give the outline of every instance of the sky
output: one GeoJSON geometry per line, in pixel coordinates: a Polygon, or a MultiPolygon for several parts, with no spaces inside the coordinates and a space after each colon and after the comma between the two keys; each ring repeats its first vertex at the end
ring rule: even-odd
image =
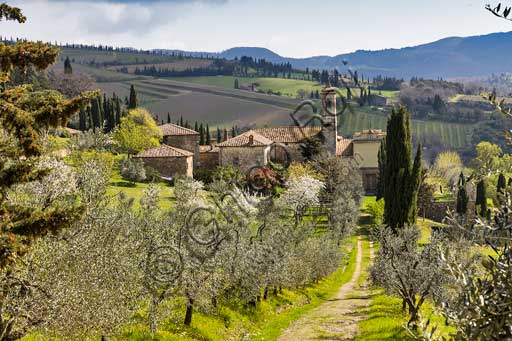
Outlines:
{"type": "Polygon", "coordinates": [[[512,22],[496,18],[484,9],[485,4],[495,5],[497,1],[487,0],[321,0],[96,0],[7,0],[9,5],[20,7],[28,18],[27,23],[0,22],[0,35],[26,38],[36,40],[108,45],[149,49],[157,48],[196,51],[219,52],[232,47],[245,46],[266,47],[285,57],[304,57],[320,55],[335,55],[361,49],[374,50],[412,46],[451,36],[467,36],[506,31],[512,31],[512,22]]]}

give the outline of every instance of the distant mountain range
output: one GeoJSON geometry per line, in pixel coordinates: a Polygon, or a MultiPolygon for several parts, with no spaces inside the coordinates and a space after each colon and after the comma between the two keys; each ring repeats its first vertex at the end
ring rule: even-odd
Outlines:
{"type": "Polygon", "coordinates": [[[367,76],[383,75],[407,78],[415,76],[430,78],[450,78],[483,76],[508,72],[512,72],[512,32],[505,32],[478,36],[464,37],[450,37],[426,44],[398,49],[388,49],[376,51],[359,50],[352,53],[338,55],[333,57],[327,56],[317,56],[305,58],[291,58],[283,57],[266,48],[250,47],[235,47],[219,53],[195,52],[179,51],[188,54],[217,56],[229,59],[244,56],[250,56],[254,58],[263,58],[274,63],[285,63],[289,62],[296,68],[332,69],[337,68],[342,72],[349,67],[367,76]]]}

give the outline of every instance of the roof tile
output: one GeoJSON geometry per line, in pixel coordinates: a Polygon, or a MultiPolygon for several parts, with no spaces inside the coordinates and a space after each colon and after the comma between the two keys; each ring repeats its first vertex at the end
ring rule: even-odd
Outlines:
{"type": "Polygon", "coordinates": [[[159,128],[162,131],[162,135],[165,136],[186,135],[199,135],[199,133],[191,129],[186,128],[175,124],[169,123],[168,124],[160,125],[159,128]]]}
{"type": "Polygon", "coordinates": [[[147,150],[136,155],[135,157],[142,158],[152,158],[173,157],[184,157],[193,156],[194,154],[188,151],[164,144],[160,145],[160,146],[147,150]]]}

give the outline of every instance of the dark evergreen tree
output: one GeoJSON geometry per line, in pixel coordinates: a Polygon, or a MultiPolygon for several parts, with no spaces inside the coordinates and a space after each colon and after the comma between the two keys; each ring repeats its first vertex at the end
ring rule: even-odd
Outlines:
{"type": "Polygon", "coordinates": [[[206,141],[205,139],[206,145],[211,145],[211,138],[210,133],[209,126],[207,123],[206,128],[206,141]]]}
{"type": "Polygon", "coordinates": [[[137,95],[133,84],[130,87],[130,91],[128,103],[128,109],[133,109],[137,108],[138,104],[137,95]]]}
{"type": "Polygon", "coordinates": [[[170,124],[171,122],[170,112],[169,114],[168,112],[167,117],[167,123],[170,124]]]}
{"type": "Polygon", "coordinates": [[[376,199],[377,201],[384,197],[385,185],[385,177],[386,155],[386,141],[384,138],[381,143],[380,148],[378,154],[378,161],[379,175],[376,193],[376,199]]]}
{"type": "Polygon", "coordinates": [[[179,125],[183,127],[184,125],[183,117],[181,116],[179,121],[179,125]]]}
{"type": "Polygon", "coordinates": [[[98,98],[95,98],[91,100],[91,111],[93,123],[93,127],[92,127],[94,130],[99,127],[101,126],[101,116],[100,107],[99,103],[98,98]]]}
{"type": "Polygon", "coordinates": [[[505,192],[506,184],[506,179],[503,173],[500,173],[498,178],[497,187],[497,193],[501,194],[502,196],[505,192]]]}
{"type": "Polygon", "coordinates": [[[421,184],[422,178],[421,153],[421,144],[418,144],[416,154],[414,161],[410,178],[406,180],[408,180],[408,186],[407,199],[410,204],[408,220],[409,225],[413,225],[416,221],[418,209],[417,204],[418,196],[418,192],[421,184]]]}
{"type": "Polygon", "coordinates": [[[476,199],[475,203],[478,209],[479,208],[480,209],[478,213],[481,217],[486,217],[487,213],[487,202],[486,185],[484,180],[483,179],[478,182],[477,186],[476,199]]]}
{"type": "Polygon", "coordinates": [[[231,131],[231,137],[235,137],[236,135],[236,130],[234,126],[232,126],[231,131]]]}
{"type": "Polygon", "coordinates": [[[225,127],[224,130],[223,141],[226,141],[228,138],[228,131],[225,127]]]}
{"type": "Polygon", "coordinates": [[[199,145],[200,143],[200,145],[204,145],[205,143],[205,134],[202,122],[199,127],[200,139],[199,145]]]}
{"type": "Polygon", "coordinates": [[[386,144],[386,161],[384,181],[385,217],[385,223],[394,230],[404,227],[406,223],[410,222],[412,215],[411,210],[416,208],[416,203],[411,202],[414,198],[415,187],[417,179],[413,173],[411,158],[412,144],[410,130],[410,114],[402,105],[398,110],[393,108],[390,118],[388,118],[386,144]]]}
{"type": "Polygon", "coordinates": [[[72,74],[73,72],[71,64],[69,57],[66,57],[65,61],[64,62],[64,73],[67,74],[72,74]]]}
{"type": "Polygon", "coordinates": [[[197,121],[195,121],[194,128],[195,131],[198,132],[199,132],[198,124],[197,121]]]}
{"type": "Polygon", "coordinates": [[[84,107],[81,107],[79,113],[79,130],[83,131],[87,130],[87,117],[86,112],[84,107]]]}
{"type": "Polygon", "coordinates": [[[458,189],[456,207],[456,212],[460,215],[465,215],[467,212],[468,207],[469,199],[466,188],[466,180],[464,174],[461,172],[458,183],[458,189]]]}
{"type": "Polygon", "coordinates": [[[219,127],[217,127],[217,143],[220,143],[221,141],[222,136],[221,131],[219,127]]]}

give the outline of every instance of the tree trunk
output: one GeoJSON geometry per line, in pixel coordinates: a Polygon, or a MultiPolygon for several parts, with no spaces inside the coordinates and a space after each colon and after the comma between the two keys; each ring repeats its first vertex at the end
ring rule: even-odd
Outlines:
{"type": "Polygon", "coordinates": [[[402,302],[402,311],[405,311],[407,306],[406,299],[403,299],[402,302]]]}
{"type": "Polygon", "coordinates": [[[268,299],[268,286],[266,286],[264,290],[264,292],[263,299],[266,300],[268,299]]]}
{"type": "Polygon", "coordinates": [[[278,295],[278,288],[274,286],[273,291],[273,295],[276,296],[278,295]]]}
{"type": "Polygon", "coordinates": [[[211,299],[212,306],[215,308],[217,308],[217,299],[216,295],[213,295],[211,299]]]}
{"type": "Polygon", "coordinates": [[[150,306],[148,320],[150,332],[153,333],[151,334],[155,333],[157,328],[156,323],[156,311],[157,303],[155,299],[154,298],[150,304],[150,306]]]}
{"type": "Polygon", "coordinates": [[[193,309],[194,299],[189,297],[188,300],[188,302],[186,312],[184,323],[184,325],[189,326],[191,325],[192,319],[193,309]]]}

